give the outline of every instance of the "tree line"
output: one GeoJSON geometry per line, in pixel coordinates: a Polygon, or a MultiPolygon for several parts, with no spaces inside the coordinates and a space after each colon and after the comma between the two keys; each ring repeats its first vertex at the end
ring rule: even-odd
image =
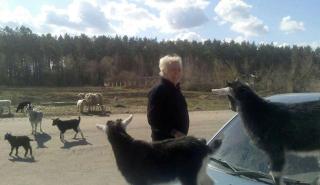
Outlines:
{"type": "Polygon", "coordinates": [[[233,41],[229,42],[217,40],[207,40],[202,42],[182,40],[172,41],[160,41],[156,39],[121,36],[96,36],[90,37],[84,34],[77,36],[66,35],[54,36],[47,34],[39,35],[34,33],[28,27],[23,26],[16,28],[5,27],[0,29],[0,85],[11,86],[81,86],[85,85],[102,86],[105,81],[121,81],[138,79],[144,77],[159,76],[158,62],[159,58],[167,54],[176,53],[182,57],[184,66],[184,77],[182,85],[185,89],[196,90],[207,90],[211,88],[224,86],[226,80],[231,80],[237,77],[251,83],[255,88],[280,92],[296,92],[310,90],[320,78],[319,70],[320,62],[320,48],[313,49],[309,46],[290,46],[278,47],[271,44],[258,44],[247,42],[237,43],[233,41]]]}

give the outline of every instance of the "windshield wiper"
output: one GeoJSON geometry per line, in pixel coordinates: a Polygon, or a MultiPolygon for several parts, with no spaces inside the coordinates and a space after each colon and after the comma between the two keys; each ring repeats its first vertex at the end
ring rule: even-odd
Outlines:
{"type": "Polygon", "coordinates": [[[270,184],[274,184],[274,181],[272,176],[271,175],[260,172],[255,171],[239,170],[235,172],[235,175],[244,176],[249,178],[254,179],[258,181],[263,182],[270,184]]]}
{"type": "MultiPolygon", "coordinates": [[[[212,157],[209,159],[231,170],[231,175],[240,176],[244,176],[262,182],[273,185],[274,183],[273,177],[269,174],[264,173],[256,171],[250,171],[237,168],[230,164],[226,161],[212,157]]],[[[283,181],[284,181],[286,185],[311,185],[308,183],[303,182],[296,180],[291,179],[284,177],[283,177],[283,181]]]]}
{"type": "Polygon", "coordinates": [[[236,172],[238,170],[236,168],[231,165],[227,162],[220,159],[214,158],[215,157],[210,157],[210,161],[211,160],[220,164],[229,169],[233,172],[236,172]]]}
{"type": "Polygon", "coordinates": [[[227,162],[220,159],[217,159],[213,157],[210,157],[210,161],[211,160],[218,163],[231,170],[231,175],[240,176],[244,176],[249,178],[254,179],[258,181],[263,182],[270,184],[273,184],[273,179],[271,175],[265,174],[264,173],[251,171],[243,170],[238,169],[227,162]]]}

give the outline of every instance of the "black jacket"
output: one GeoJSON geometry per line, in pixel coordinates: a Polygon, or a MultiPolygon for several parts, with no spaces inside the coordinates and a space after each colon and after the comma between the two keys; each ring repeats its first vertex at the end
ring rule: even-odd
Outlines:
{"type": "Polygon", "coordinates": [[[154,141],[158,140],[162,140],[170,138],[174,138],[175,137],[171,134],[175,131],[179,131],[187,135],[189,128],[189,118],[186,100],[185,99],[180,90],[179,85],[176,86],[168,80],[162,78],[159,84],[152,88],[148,95],[148,102],[147,115],[149,124],[152,130],[152,138],[154,141]]]}

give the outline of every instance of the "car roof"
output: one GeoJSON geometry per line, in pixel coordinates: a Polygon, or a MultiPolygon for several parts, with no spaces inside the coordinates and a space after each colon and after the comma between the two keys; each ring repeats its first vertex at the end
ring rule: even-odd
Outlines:
{"type": "Polygon", "coordinates": [[[287,104],[296,103],[306,102],[315,101],[319,101],[320,99],[320,93],[315,92],[311,92],[309,93],[294,93],[278,94],[267,97],[266,98],[266,99],[271,101],[274,102],[289,103],[287,104]]]}

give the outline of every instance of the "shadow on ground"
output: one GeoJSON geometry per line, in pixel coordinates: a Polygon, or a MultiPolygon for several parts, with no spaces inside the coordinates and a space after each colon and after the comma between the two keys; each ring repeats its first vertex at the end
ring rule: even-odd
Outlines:
{"type": "Polygon", "coordinates": [[[10,156],[13,158],[8,159],[12,162],[25,162],[32,163],[37,161],[33,158],[35,157],[31,157],[23,158],[19,156],[10,156]]]}
{"type": "Polygon", "coordinates": [[[51,140],[51,136],[46,133],[42,132],[44,133],[37,133],[35,136],[35,140],[37,143],[37,148],[46,148],[48,147],[44,144],[48,141],[51,140]]]}
{"type": "Polygon", "coordinates": [[[69,142],[71,141],[67,141],[63,144],[65,145],[60,148],[64,149],[69,149],[76,146],[85,145],[93,145],[90,143],[85,139],[73,139],[77,141],[73,141],[69,142]]]}
{"type": "Polygon", "coordinates": [[[9,118],[14,117],[14,114],[13,113],[9,114],[10,113],[6,114],[1,114],[0,112],[0,118],[9,118]]]}

